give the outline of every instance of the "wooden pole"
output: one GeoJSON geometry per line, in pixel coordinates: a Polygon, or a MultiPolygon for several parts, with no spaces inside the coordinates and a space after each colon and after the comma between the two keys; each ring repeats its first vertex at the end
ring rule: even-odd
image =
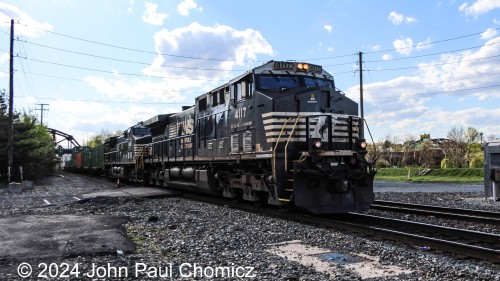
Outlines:
{"type": "Polygon", "coordinates": [[[14,93],[13,84],[14,69],[13,66],[13,60],[14,54],[13,56],[14,49],[13,51],[14,46],[13,41],[14,43],[14,21],[12,18],[11,21],[10,46],[10,70],[9,93],[9,101],[8,132],[9,136],[8,143],[8,183],[10,183],[13,163],[13,148],[14,144],[13,139],[13,96],[14,98],[13,91],[14,93]]]}

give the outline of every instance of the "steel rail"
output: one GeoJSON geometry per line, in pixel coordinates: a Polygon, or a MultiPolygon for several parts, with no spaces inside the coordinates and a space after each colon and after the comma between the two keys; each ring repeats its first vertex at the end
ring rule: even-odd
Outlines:
{"type": "Polygon", "coordinates": [[[494,212],[490,212],[481,210],[463,209],[425,205],[421,205],[398,202],[377,200],[371,205],[371,209],[383,211],[397,212],[431,216],[457,220],[468,221],[496,225],[500,225],[500,213],[494,212]]]}

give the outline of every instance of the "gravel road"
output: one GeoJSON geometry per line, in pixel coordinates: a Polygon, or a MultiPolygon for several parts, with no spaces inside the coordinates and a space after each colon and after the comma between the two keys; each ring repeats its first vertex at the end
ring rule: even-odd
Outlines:
{"type": "MultiPolygon", "coordinates": [[[[463,258],[432,250],[422,245],[407,245],[325,228],[312,226],[232,209],[228,207],[210,205],[181,198],[169,198],[147,199],[99,197],[81,204],[63,204],[76,196],[80,198],[83,194],[113,188],[114,184],[104,179],[85,177],[65,173],[55,176],[51,176],[36,184],[33,190],[17,194],[9,194],[0,188],[0,219],[15,216],[32,216],[81,215],[89,217],[103,215],[130,218],[125,225],[126,236],[135,242],[136,251],[124,251],[117,249],[105,254],[85,254],[47,259],[32,258],[27,261],[3,257],[0,253],[0,280],[20,280],[19,269],[24,270],[25,262],[30,264],[33,271],[31,277],[39,275],[45,265],[53,264],[52,274],[47,280],[69,280],[61,274],[61,265],[67,265],[72,272],[66,272],[72,280],[246,280],[480,280],[500,280],[500,265],[473,259],[463,258]],[[62,202],[45,208],[45,200],[53,203],[62,202]],[[79,273],[74,271],[76,265],[79,273]]],[[[450,191],[427,192],[406,190],[402,192],[389,191],[383,183],[377,183],[376,194],[377,199],[391,200],[427,204],[495,210],[500,211],[500,204],[485,202],[481,191],[450,191]]],[[[482,225],[470,225],[474,229],[483,229],[482,225]]],[[[459,225],[459,222],[445,221],[449,225],[459,225]]],[[[424,221],[436,219],[412,218],[424,221]]]]}

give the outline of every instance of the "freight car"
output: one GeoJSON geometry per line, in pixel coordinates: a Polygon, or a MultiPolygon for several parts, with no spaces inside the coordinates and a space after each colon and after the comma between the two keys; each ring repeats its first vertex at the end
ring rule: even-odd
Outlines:
{"type": "Polygon", "coordinates": [[[365,157],[367,144],[363,136],[363,120],[358,117],[358,105],[335,87],[333,77],[319,65],[292,61],[270,61],[196,98],[194,106],[184,108],[180,113],[158,115],[129,128],[123,135],[106,139],[104,146],[104,171],[109,177],[217,195],[235,199],[288,207],[293,206],[308,210],[315,214],[338,213],[367,210],[373,200],[373,181],[376,172],[365,157]]]}

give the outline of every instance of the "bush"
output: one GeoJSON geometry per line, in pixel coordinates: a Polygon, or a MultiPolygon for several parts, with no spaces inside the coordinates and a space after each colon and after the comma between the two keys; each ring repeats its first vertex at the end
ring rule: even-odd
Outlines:
{"type": "Polygon", "coordinates": [[[390,163],[386,160],[382,158],[379,158],[375,164],[375,167],[378,168],[386,168],[390,167],[390,163]]]}
{"type": "Polygon", "coordinates": [[[472,159],[469,166],[471,168],[483,168],[484,164],[484,156],[477,156],[472,159]]]}
{"type": "Polygon", "coordinates": [[[440,166],[441,169],[452,168],[457,168],[457,166],[455,162],[448,158],[446,158],[442,160],[440,166]]]}

